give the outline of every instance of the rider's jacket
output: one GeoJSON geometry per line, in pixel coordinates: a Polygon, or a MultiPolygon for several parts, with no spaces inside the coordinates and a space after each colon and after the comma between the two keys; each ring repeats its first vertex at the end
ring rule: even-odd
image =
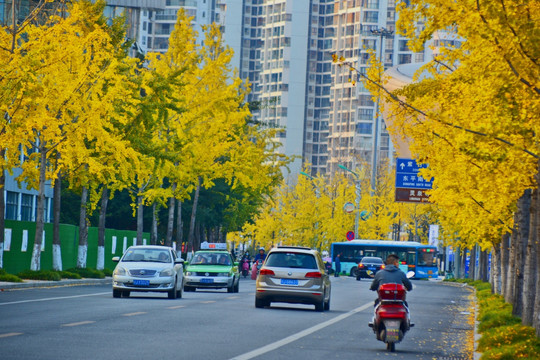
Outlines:
{"type": "Polygon", "coordinates": [[[380,285],[389,283],[393,283],[402,284],[408,291],[412,291],[412,284],[410,280],[406,276],[404,272],[394,265],[386,265],[385,268],[377,272],[371,285],[370,290],[377,291],[380,285]]]}

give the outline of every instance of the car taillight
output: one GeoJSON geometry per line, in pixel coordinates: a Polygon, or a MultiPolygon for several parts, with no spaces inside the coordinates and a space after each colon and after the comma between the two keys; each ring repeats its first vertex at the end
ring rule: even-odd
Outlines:
{"type": "Polygon", "coordinates": [[[308,278],[321,278],[322,276],[323,275],[319,272],[310,272],[306,273],[305,277],[308,278]]]}
{"type": "Polygon", "coordinates": [[[364,264],[359,264],[359,268],[363,268],[364,266],[364,264]]]}
{"type": "Polygon", "coordinates": [[[259,273],[261,275],[275,275],[274,271],[273,271],[269,269],[261,269],[259,273]]]}
{"type": "Polygon", "coordinates": [[[384,269],[385,267],[384,263],[382,266],[381,264],[381,269],[384,269]]]}

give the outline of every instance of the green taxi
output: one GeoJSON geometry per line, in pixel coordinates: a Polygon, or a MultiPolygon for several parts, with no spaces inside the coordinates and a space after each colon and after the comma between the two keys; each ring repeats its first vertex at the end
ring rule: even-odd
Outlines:
{"type": "Polygon", "coordinates": [[[185,268],[185,280],[184,291],[189,292],[197,289],[208,288],[213,289],[222,288],[226,288],[228,293],[239,292],[239,280],[238,263],[234,262],[229,252],[224,250],[202,250],[196,252],[185,268]]]}

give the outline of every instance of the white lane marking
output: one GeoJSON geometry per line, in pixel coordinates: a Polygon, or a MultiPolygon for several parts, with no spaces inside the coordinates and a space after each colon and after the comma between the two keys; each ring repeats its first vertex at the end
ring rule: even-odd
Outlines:
{"type": "Polygon", "coordinates": [[[288,337],[282,339],[275,342],[254,350],[235,357],[230,360],[248,360],[264,354],[286,345],[290,343],[300,339],[324,328],[334,324],[344,319],[364,310],[373,306],[373,302],[370,302],[343,314],[307,329],[301,331],[288,337]]]}
{"type": "Polygon", "coordinates": [[[122,315],[124,316],[133,316],[145,314],[148,312],[132,312],[134,313],[128,313],[122,315]]]}
{"type": "Polygon", "coordinates": [[[169,309],[176,309],[183,308],[186,306],[184,305],[179,305],[177,306],[173,306],[167,308],[169,309]]]}
{"type": "Polygon", "coordinates": [[[214,303],[217,301],[202,301],[199,303],[206,304],[214,303]]]}
{"type": "Polygon", "coordinates": [[[238,296],[229,296],[231,297],[226,297],[226,299],[232,300],[233,299],[237,299],[241,297],[238,296]]]}
{"type": "Polygon", "coordinates": [[[71,327],[75,326],[84,325],[88,324],[95,323],[95,321],[82,321],[80,322],[70,323],[66,324],[63,324],[60,326],[65,327],[71,327]]]}
{"type": "Polygon", "coordinates": [[[3,333],[5,334],[0,334],[0,338],[3,338],[15,336],[21,335],[24,333],[3,333]]]}
{"type": "Polygon", "coordinates": [[[93,296],[98,296],[108,294],[110,294],[110,292],[103,292],[101,293],[95,293],[91,294],[79,295],[60,297],[46,298],[40,299],[26,300],[16,301],[12,302],[0,303],[0,306],[7,305],[20,304],[22,303],[39,302],[57,300],[86,297],[93,296]]]}

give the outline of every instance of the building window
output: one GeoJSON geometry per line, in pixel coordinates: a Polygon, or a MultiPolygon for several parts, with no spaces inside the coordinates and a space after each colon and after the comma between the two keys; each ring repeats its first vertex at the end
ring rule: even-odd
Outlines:
{"type": "Polygon", "coordinates": [[[15,192],[7,191],[6,197],[6,201],[5,218],[8,220],[17,220],[18,204],[18,193],[15,192]]]}
{"type": "Polygon", "coordinates": [[[21,220],[24,221],[32,221],[33,196],[34,195],[26,194],[22,194],[21,207],[21,220]]]}
{"type": "Polygon", "coordinates": [[[356,124],[356,132],[359,134],[363,134],[365,135],[372,134],[372,123],[360,123],[356,124]]]}
{"type": "Polygon", "coordinates": [[[411,63],[411,54],[400,54],[398,58],[398,63],[401,64],[406,64],[411,63]]]}

